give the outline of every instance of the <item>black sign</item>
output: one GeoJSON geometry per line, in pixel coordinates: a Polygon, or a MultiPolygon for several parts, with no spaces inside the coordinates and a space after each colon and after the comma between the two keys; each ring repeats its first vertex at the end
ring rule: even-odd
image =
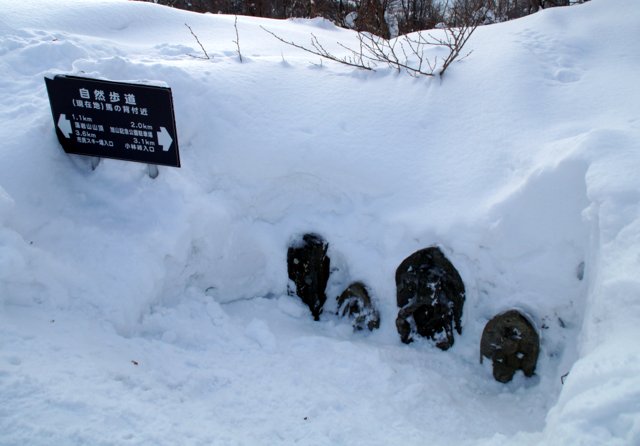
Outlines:
{"type": "Polygon", "coordinates": [[[177,136],[171,92],[170,88],[108,81],[71,76],[57,75],[54,79],[45,78],[57,136],[65,152],[75,154],[117,159],[169,166],[180,167],[177,136]]]}

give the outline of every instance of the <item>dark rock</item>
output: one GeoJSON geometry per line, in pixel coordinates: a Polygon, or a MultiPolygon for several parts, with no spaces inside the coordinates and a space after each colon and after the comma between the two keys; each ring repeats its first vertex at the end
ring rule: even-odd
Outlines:
{"type": "Polygon", "coordinates": [[[329,276],[330,260],[327,255],[328,244],[323,238],[316,234],[305,234],[300,241],[289,247],[287,255],[288,273],[289,278],[294,282],[296,288],[295,292],[310,309],[315,320],[319,320],[326,297],[325,291],[329,276]]]}
{"type": "Polygon", "coordinates": [[[378,311],[374,307],[365,285],[360,282],[355,282],[348,287],[337,299],[338,303],[338,310],[337,314],[343,317],[348,317],[352,319],[354,330],[362,330],[366,327],[371,331],[380,327],[380,319],[378,311]]]}
{"type": "Polygon", "coordinates": [[[400,309],[396,321],[396,326],[402,341],[408,343],[412,341],[415,333],[435,341],[437,347],[443,350],[450,348],[454,342],[454,328],[460,335],[462,311],[465,299],[465,289],[461,277],[455,268],[438,247],[430,247],[416,252],[404,260],[396,271],[397,303],[400,309]]]}
{"type": "Polygon", "coordinates": [[[510,310],[496,316],[488,322],[483,331],[480,345],[481,358],[486,357],[493,361],[493,375],[496,380],[503,383],[509,382],[517,370],[522,370],[527,377],[531,377],[534,373],[539,352],[539,336],[532,324],[523,314],[515,310],[510,310]]]}

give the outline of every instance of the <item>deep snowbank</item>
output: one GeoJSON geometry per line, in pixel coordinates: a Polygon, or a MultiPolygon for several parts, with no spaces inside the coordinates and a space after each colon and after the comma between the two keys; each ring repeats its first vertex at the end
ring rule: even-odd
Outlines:
{"type": "Polygon", "coordinates": [[[276,21],[239,17],[240,42],[245,64],[235,57],[233,17],[193,14],[148,4],[120,1],[65,2],[43,1],[6,5],[0,23],[0,136],[0,399],[0,444],[512,444],[637,444],[640,440],[639,284],[637,275],[640,228],[638,91],[635,77],[640,61],[635,42],[640,21],[640,7],[630,0],[593,1],[583,6],[542,11],[525,19],[479,29],[469,43],[474,54],[451,68],[444,80],[415,79],[384,69],[368,74],[320,60],[273,40],[260,25],[302,43],[314,32],[333,52],[344,51],[335,42],[354,43],[354,35],[319,20],[276,21]],[[164,169],[151,181],[142,165],[106,160],[93,173],[85,160],[66,157],[56,141],[42,77],[60,72],[113,79],[163,81],[173,88],[183,169],[164,169]],[[402,346],[395,330],[395,267],[414,250],[440,244],[463,277],[468,291],[462,335],[446,354],[423,342],[402,346]],[[488,318],[513,306],[530,313],[541,333],[542,351],[536,377],[502,385],[492,381],[489,364],[478,365],[479,337],[488,318]],[[286,247],[293,236],[312,229],[327,237],[334,268],[324,318],[315,324],[301,303],[286,295],[286,247]],[[336,297],[352,279],[367,282],[380,309],[383,327],[371,335],[353,334],[348,323],[332,316],[336,297]],[[193,59],[201,51],[183,23],[196,31],[213,60],[193,59]]]}

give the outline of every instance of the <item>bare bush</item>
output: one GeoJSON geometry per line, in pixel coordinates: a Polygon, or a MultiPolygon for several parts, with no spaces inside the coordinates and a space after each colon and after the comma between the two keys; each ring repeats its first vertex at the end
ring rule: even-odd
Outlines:
{"type": "Polygon", "coordinates": [[[442,76],[453,62],[468,56],[462,52],[466,44],[478,25],[478,20],[470,19],[460,26],[431,32],[422,31],[402,36],[396,39],[387,39],[369,32],[358,32],[357,37],[358,43],[355,49],[338,42],[340,46],[347,50],[348,55],[340,57],[328,51],[320,42],[315,35],[311,34],[311,45],[307,46],[287,40],[267,29],[262,27],[267,32],[283,43],[332,61],[356,68],[374,71],[380,65],[389,67],[398,71],[404,71],[413,77],[424,76],[442,76]],[[429,57],[427,51],[438,47],[447,49],[446,56],[438,58],[437,56],[429,57]]]}

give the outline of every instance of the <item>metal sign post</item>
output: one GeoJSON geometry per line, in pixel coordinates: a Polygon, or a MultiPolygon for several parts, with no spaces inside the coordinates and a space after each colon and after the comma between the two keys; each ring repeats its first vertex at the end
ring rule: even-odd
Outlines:
{"type": "MultiPolygon", "coordinates": [[[[108,158],[145,163],[149,164],[149,174],[153,179],[159,174],[156,165],[180,167],[178,144],[172,97],[170,88],[102,80],[72,76],[58,75],[53,78],[45,78],[57,137],[66,153],[84,155],[98,158],[108,158]]],[[[97,166],[98,162],[92,164],[92,169],[97,166]]]]}

